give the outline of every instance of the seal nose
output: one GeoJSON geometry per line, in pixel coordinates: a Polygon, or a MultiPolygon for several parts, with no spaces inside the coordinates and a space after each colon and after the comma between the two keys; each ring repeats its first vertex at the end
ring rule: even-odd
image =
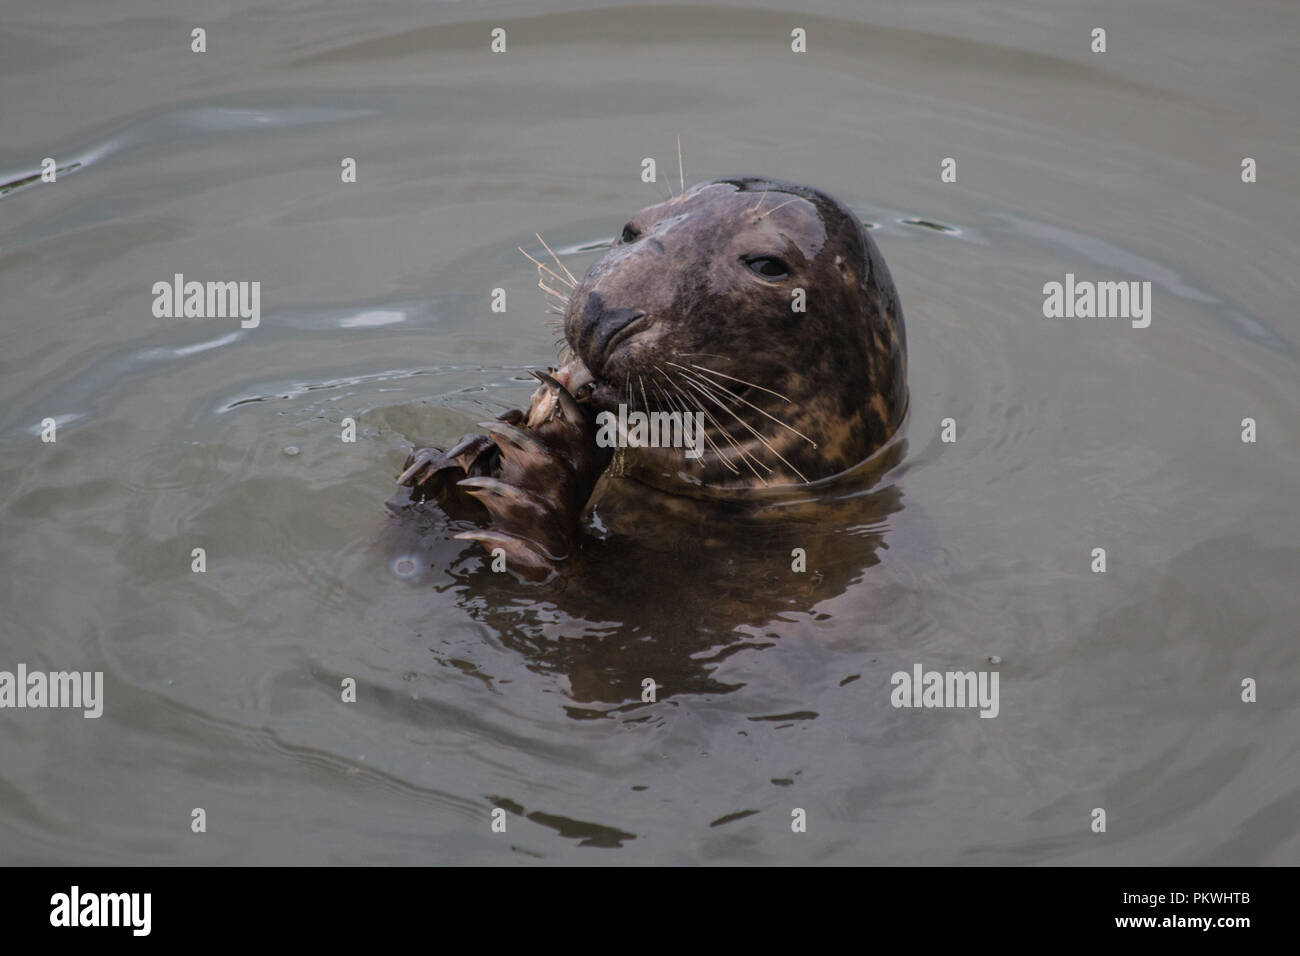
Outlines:
{"type": "Polygon", "coordinates": [[[588,297],[582,317],[578,347],[580,354],[587,358],[589,367],[602,366],[615,339],[634,322],[646,315],[645,311],[632,309],[606,309],[599,293],[592,292],[588,297]]]}

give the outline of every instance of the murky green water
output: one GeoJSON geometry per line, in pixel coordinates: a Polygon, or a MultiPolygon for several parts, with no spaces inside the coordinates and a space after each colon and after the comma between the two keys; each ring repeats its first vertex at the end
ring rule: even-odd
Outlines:
{"type": "Polygon", "coordinates": [[[0,180],[24,181],[50,156],[64,172],[0,197],[0,668],[103,670],[105,714],[0,709],[0,859],[25,862],[1298,863],[1300,458],[1297,81],[1290,5],[1131,4],[829,5],[818,15],[701,6],[544,13],[556,4],[233,5],[211,20],[132,3],[62,9],[19,2],[0,24],[0,180]],[[841,197],[873,224],[907,312],[912,402],[905,452],[861,524],[809,529],[812,544],[838,535],[837,563],[798,581],[711,554],[629,552],[561,590],[536,590],[490,574],[475,550],[390,520],[381,504],[411,443],[452,439],[532,392],[526,369],[553,355],[543,299],[517,247],[539,230],[579,273],[631,212],[664,193],[638,178],[645,155],[674,170],[680,133],[689,181],[748,171],[808,182],[841,197]],[[918,663],[937,670],[997,669],[1001,713],[892,708],[890,675],[918,663]],[[151,286],[173,277],[262,281],[262,322],[153,317],[151,286]],[[1042,286],[1065,277],[1152,282],[1152,321],[1044,318],[1042,286]],[[1089,30],[1108,27],[1109,53],[1089,54],[1089,30]],[[809,53],[789,52],[791,27],[808,29],[809,53]],[[508,53],[487,52],[492,27],[508,30],[508,53]],[[193,26],[208,28],[208,53],[189,51],[193,26]],[[508,810],[508,834],[490,832],[491,808],[508,810]],[[342,158],[358,160],[358,183],[340,183],[342,158]],[[644,676],[661,683],[658,702],[640,702],[644,676]],[[942,158],[957,159],[957,183],[940,183],[942,158]],[[1258,160],[1259,182],[1240,181],[1244,156],[1258,160]],[[1241,702],[1242,679],[1258,680],[1258,703],[1241,702]],[[405,554],[420,556],[419,574],[394,573],[405,554]],[[1094,807],[1107,809],[1107,833],[1090,832],[1094,807]],[[494,287],[507,290],[508,312],[489,310],[494,287]],[[207,833],[190,832],[194,807],[207,810],[207,833]],[[44,418],[58,421],[57,443],[39,440],[44,418]],[[807,833],[791,833],[792,809],[807,811],[807,833]],[[1089,570],[1096,547],[1107,549],[1106,574],[1089,570]],[[357,680],[357,703],[339,700],[346,677],[357,680]],[[339,441],[346,417],[358,422],[356,443],[339,441]],[[191,572],[193,548],[206,549],[207,572],[191,572]]]}

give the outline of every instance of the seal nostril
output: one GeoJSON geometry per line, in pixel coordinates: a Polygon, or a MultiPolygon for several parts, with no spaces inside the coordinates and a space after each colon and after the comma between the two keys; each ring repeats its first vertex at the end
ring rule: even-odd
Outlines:
{"type": "Polygon", "coordinates": [[[603,300],[599,293],[593,291],[588,296],[584,304],[577,345],[579,352],[585,351],[603,312],[603,300]]]}

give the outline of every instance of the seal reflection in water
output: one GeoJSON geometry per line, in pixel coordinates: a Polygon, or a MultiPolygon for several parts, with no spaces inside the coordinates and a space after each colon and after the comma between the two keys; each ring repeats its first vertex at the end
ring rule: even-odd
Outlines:
{"type": "MultiPolygon", "coordinates": [[[[789,566],[791,548],[806,546],[813,525],[833,533],[865,525],[898,507],[897,494],[861,495],[863,476],[881,472],[882,449],[896,436],[907,410],[906,343],[901,307],[884,259],[854,213],[820,190],[776,180],[742,177],[709,181],[632,216],[606,254],[578,282],[557,260],[555,269],[539,264],[544,283],[568,290],[563,323],[568,352],[562,367],[542,374],[528,411],[512,410],[447,450],[423,448],[408,459],[390,507],[397,512],[422,501],[436,501],[451,517],[477,521],[457,536],[505,552],[510,570],[529,579],[548,579],[585,549],[599,550],[602,543],[584,531],[584,516],[597,512],[605,540],[620,539],[598,562],[607,569],[619,549],[643,541],[650,553],[707,553],[710,544],[749,554],[760,541],[769,572],[789,566]],[[622,410],[700,415],[705,424],[701,455],[688,457],[684,448],[604,447],[596,441],[598,415],[622,410]],[[847,479],[855,490],[838,493],[847,479]]],[[[765,602],[751,591],[743,597],[752,612],[765,602]]]]}

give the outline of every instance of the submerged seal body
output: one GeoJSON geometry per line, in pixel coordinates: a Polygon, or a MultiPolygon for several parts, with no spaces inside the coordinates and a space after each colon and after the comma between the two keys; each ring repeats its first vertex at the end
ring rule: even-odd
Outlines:
{"type": "Polygon", "coordinates": [[[543,379],[529,412],[509,411],[482,436],[465,439],[449,453],[427,448],[411,456],[400,479],[412,501],[468,493],[488,508],[490,527],[459,535],[507,551],[513,562],[535,572],[549,571],[577,548],[582,507],[604,471],[679,494],[703,497],[735,496],[748,489],[818,482],[857,466],[881,449],[899,429],[907,409],[906,338],[901,305],[884,259],[857,217],[843,204],[814,188],[754,176],[707,181],[632,216],[608,250],[573,287],[563,314],[569,362],[543,379]],[[706,425],[698,457],[670,447],[601,448],[595,438],[601,413],[615,414],[621,411],[670,412],[694,416],[706,425]]]}

